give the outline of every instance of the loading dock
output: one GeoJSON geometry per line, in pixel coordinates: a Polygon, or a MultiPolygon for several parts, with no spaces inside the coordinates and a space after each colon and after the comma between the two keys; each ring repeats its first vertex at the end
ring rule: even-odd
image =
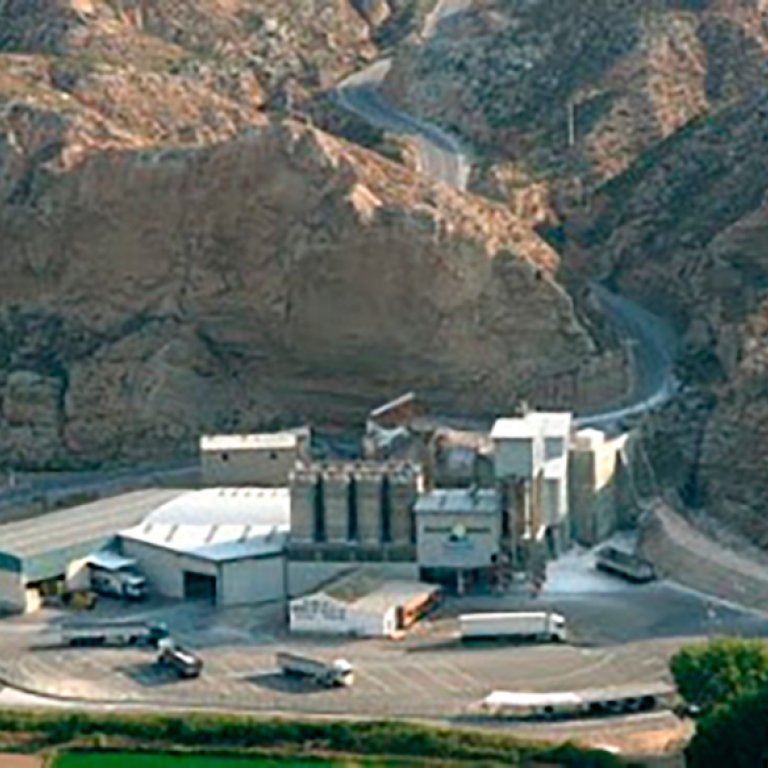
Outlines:
{"type": "Polygon", "coordinates": [[[218,586],[216,577],[206,574],[190,571],[183,571],[184,587],[184,598],[191,600],[199,600],[209,602],[214,604],[217,602],[218,586]]]}

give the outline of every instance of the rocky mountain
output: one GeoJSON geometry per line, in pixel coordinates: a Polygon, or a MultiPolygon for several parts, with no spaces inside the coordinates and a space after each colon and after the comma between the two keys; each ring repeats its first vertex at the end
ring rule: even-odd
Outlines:
{"type": "Polygon", "coordinates": [[[746,95],[764,80],[768,38],[762,0],[589,0],[583,3],[554,0],[476,0],[470,13],[445,22],[444,33],[424,43],[402,46],[387,84],[390,96],[409,109],[437,121],[464,137],[479,155],[477,187],[503,199],[541,199],[536,183],[545,180],[559,191],[554,201],[559,210],[582,202],[594,188],[626,169],[636,158],[696,118],[746,95]]]}
{"type": "Polygon", "coordinates": [[[492,413],[522,396],[542,405],[601,404],[625,390],[626,367],[604,323],[583,298],[585,281],[598,276],[672,320],[681,335],[680,394],[646,429],[660,482],[692,510],[716,517],[768,545],[766,481],[760,464],[768,432],[767,194],[768,38],[763,0],[588,0],[479,0],[426,40],[418,33],[428,0],[155,0],[0,0],[0,306],[0,460],[41,467],[191,452],[198,430],[248,428],[311,418],[342,424],[359,417],[368,406],[405,388],[418,388],[440,409],[492,413]],[[385,53],[394,57],[385,92],[402,106],[448,127],[467,142],[475,164],[471,195],[432,184],[392,161],[410,150],[342,113],[324,95],[334,82],[385,53]]]}
{"type": "Polygon", "coordinates": [[[761,459],[768,445],[768,303],[765,256],[768,236],[768,171],[765,152],[768,139],[768,31],[763,0],[592,0],[570,4],[552,0],[476,0],[470,13],[446,21],[440,36],[403,45],[398,51],[386,88],[390,99],[450,129],[473,149],[476,161],[475,190],[500,200],[540,226],[562,255],[565,271],[608,279],[615,287],[673,321],[683,340],[677,370],[681,394],[647,425],[649,455],[653,458],[660,484],[694,515],[712,519],[768,546],[768,487],[761,459]]]}
{"type": "Polygon", "coordinates": [[[762,463],[768,432],[768,260],[768,169],[765,150],[768,143],[768,92],[761,89],[732,105],[691,124],[644,155],[624,174],[605,186],[596,198],[592,212],[566,226],[569,259],[578,263],[597,262],[610,271],[619,286],[676,320],[685,341],[677,372],[684,388],[680,396],[652,421],[650,443],[660,479],[668,487],[677,491],[685,504],[739,530],[764,546],[768,546],[766,481],[762,463]]]}
{"type": "Polygon", "coordinates": [[[247,427],[310,417],[343,423],[402,387],[419,388],[438,406],[469,411],[501,409],[562,371],[587,366],[603,391],[622,389],[621,369],[605,382],[592,340],[576,318],[571,300],[555,279],[559,259],[531,230],[501,207],[427,183],[388,161],[297,123],[272,122],[254,128],[238,138],[209,147],[101,151],[71,170],[32,186],[29,196],[8,202],[0,212],[0,248],[4,261],[0,350],[3,391],[0,445],[15,461],[94,460],[191,450],[199,429],[247,427]]]}
{"type": "Polygon", "coordinates": [[[430,5],[419,0],[309,0],[298,5],[269,0],[0,0],[0,252],[4,263],[0,291],[0,460],[22,466],[72,466],[192,452],[200,429],[248,429],[313,418],[343,425],[404,388],[418,388],[440,409],[494,412],[525,396],[535,401],[595,403],[621,394],[627,385],[624,357],[592,338],[600,319],[587,319],[559,282],[560,259],[529,225],[501,206],[425,181],[403,167],[312,127],[303,113],[326,115],[318,97],[343,75],[407,37],[430,5]]]}

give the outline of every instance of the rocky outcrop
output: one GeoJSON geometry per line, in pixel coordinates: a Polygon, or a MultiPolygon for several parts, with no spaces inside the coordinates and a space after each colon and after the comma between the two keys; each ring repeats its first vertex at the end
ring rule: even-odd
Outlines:
{"type": "Polygon", "coordinates": [[[625,173],[603,187],[590,213],[566,226],[569,239],[566,260],[585,264],[590,260],[600,269],[609,272],[620,287],[675,319],[685,341],[677,369],[683,387],[681,396],[654,419],[649,431],[651,453],[663,484],[677,491],[689,508],[699,508],[768,547],[767,486],[761,460],[768,444],[768,399],[764,380],[768,371],[768,262],[765,257],[768,240],[768,170],[764,149],[768,94],[757,92],[705,119],[693,122],[645,155],[625,173]]]}
{"type": "Polygon", "coordinates": [[[512,163],[520,177],[534,183],[546,180],[553,186],[557,210],[569,210],[599,185],[623,171],[644,152],[694,118],[744,95],[762,82],[767,38],[762,20],[763,9],[760,0],[713,0],[707,3],[658,0],[640,3],[629,0],[594,0],[566,3],[551,0],[517,3],[493,1],[474,3],[472,12],[452,21],[451,30],[423,44],[400,50],[388,79],[389,97],[455,131],[487,159],[492,173],[496,164],[512,163]]]}
{"type": "MultiPolygon", "coordinates": [[[[404,388],[418,388],[438,407],[476,412],[504,410],[520,395],[534,400],[541,384],[560,373],[599,364],[598,351],[576,317],[570,299],[556,281],[558,258],[526,225],[499,206],[424,181],[404,169],[300,124],[273,122],[232,141],[208,148],[102,152],[30,189],[30,196],[0,209],[0,250],[4,255],[1,328],[7,339],[24,338],[24,345],[8,344],[3,362],[4,450],[18,460],[25,458],[13,431],[30,423],[55,424],[45,431],[46,446],[55,436],[57,454],[91,460],[192,450],[199,429],[246,428],[308,418],[341,422],[362,416],[368,406],[404,388]]],[[[613,383],[618,391],[625,384],[618,368],[613,383]]]]}

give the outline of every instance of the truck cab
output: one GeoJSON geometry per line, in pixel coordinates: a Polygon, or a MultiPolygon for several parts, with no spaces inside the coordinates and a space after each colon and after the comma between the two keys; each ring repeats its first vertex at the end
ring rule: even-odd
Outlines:
{"type": "Polygon", "coordinates": [[[333,684],[339,686],[351,686],[354,681],[354,667],[350,662],[345,659],[336,659],[331,666],[331,675],[333,684]]]}
{"type": "Polygon", "coordinates": [[[161,640],[158,644],[159,653],[157,661],[160,665],[171,669],[181,678],[189,679],[198,677],[201,673],[203,665],[202,660],[190,651],[178,645],[169,637],[161,640]]]}
{"type": "Polygon", "coordinates": [[[566,622],[566,619],[562,616],[555,613],[549,614],[550,632],[551,639],[556,642],[565,642],[568,637],[566,622]]]}

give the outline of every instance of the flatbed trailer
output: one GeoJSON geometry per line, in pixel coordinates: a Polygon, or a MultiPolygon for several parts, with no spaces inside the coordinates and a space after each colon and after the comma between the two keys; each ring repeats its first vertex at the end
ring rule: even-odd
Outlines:
{"type": "Polygon", "coordinates": [[[525,691],[494,691],[480,702],[480,712],[499,718],[526,719],[540,719],[573,718],[646,712],[661,708],[673,708],[676,700],[676,689],[663,681],[609,686],[577,690],[542,693],[525,691]]]}
{"type": "Polygon", "coordinates": [[[98,622],[65,622],[60,625],[59,630],[62,644],[73,646],[134,646],[157,647],[158,643],[168,636],[168,631],[165,625],[158,623],[115,621],[102,621],[98,622]]]}

